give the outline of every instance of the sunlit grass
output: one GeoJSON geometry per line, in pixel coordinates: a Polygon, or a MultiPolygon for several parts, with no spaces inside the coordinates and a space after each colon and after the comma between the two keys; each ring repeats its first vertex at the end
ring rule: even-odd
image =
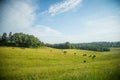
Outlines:
{"type": "Polygon", "coordinates": [[[26,48],[8,47],[0,47],[0,80],[119,80],[120,72],[120,48],[111,48],[111,51],[109,52],[99,52],[83,50],[77,50],[73,49],[73,50],[70,49],[66,50],[62,50],[44,47],[35,49],[30,48],[26,48]],[[92,55],[94,54],[96,55],[95,59],[90,59],[92,58],[87,56],[91,55],[92,55]],[[67,51],[66,55],[65,53],[64,55],[63,51],[67,51]],[[84,53],[88,55],[86,56],[83,56],[83,55],[84,53]],[[86,63],[82,62],[86,59],[86,63]],[[73,54],[76,53],[76,55],[73,54]]]}

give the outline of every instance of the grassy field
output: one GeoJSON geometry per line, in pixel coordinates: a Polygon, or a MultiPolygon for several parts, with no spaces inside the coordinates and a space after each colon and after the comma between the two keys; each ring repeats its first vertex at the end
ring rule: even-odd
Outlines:
{"type": "Polygon", "coordinates": [[[120,48],[111,48],[111,51],[109,52],[98,52],[82,50],[77,50],[73,49],[73,50],[70,49],[66,50],[62,50],[44,47],[42,48],[33,49],[29,48],[25,48],[9,47],[0,47],[0,80],[120,80],[120,48]],[[91,57],[87,57],[90,55],[92,55],[94,54],[96,55],[95,59],[91,59],[91,57]],[[63,51],[67,51],[66,55],[65,53],[64,55],[63,51]],[[87,56],[83,56],[84,53],[88,54],[87,55],[87,56]],[[82,62],[86,59],[86,63],[82,62]],[[73,54],[76,53],[76,55],[73,54]]]}

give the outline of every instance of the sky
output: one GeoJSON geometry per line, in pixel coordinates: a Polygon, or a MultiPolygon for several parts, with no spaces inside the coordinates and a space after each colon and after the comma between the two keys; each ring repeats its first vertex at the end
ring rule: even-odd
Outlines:
{"type": "Polygon", "coordinates": [[[116,41],[120,41],[120,0],[0,0],[0,35],[2,35],[5,31],[8,35],[10,31],[11,32],[14,33],[18,32],[22,32],[28,34],[33,35],[37,37],[42,41],[46,43],[62,43],[68,41],[72,43],[92,42],[109,41],[109,42],[116,41]]]}

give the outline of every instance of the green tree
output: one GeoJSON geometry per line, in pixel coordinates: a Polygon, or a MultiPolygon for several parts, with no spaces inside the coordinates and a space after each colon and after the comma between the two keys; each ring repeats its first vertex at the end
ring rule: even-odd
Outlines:
{"type": "Polygon", "coordinates": [[[2,36],[0,36],[0,45],[2,45],[2,36]]]}
{"type": "Polygon", "coordinates": [[[7,45],[7,33],[3,33],[2,38],[2,43],[3,45],[7,45]]]}
{"type": "Polygon", "coordinates": [[[67,49],[71,49],[71,45],[70,42],[66,42],[65,45],[66,50],[67,49]]]}
{"type": "Polygon", "coordinates": [[[16,46],[27,47],[39,47],[44,45],[44,43],[42,42],[36,37],[35,36],[22,33],[16,33],[13,35],[15,43],[16,46]]]}
{"type": "Polygon", "coordinates": [[[13,41],[12,37],[13,38],[12,36],[12,32],[10,32],[9,35],[9,42],[12,43],[12,39],[13,41]]]}

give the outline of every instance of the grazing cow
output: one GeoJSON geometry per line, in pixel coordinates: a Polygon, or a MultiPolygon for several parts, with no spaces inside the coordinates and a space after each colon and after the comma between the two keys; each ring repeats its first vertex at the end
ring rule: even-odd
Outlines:
{"type": "Polygon", "coordinates": [[[88,55],[84,53],[83,56],[87,56],[88,55]]]}
{"type": "Polygon", "coordinates": [[[93,59],[97,56],[95,55],[93,55],[92,58],[93,59]]]}
{"type": "Polygon", "coordinates": [[[73,54],[76,55],[76,53],[73,54]]]}
{"type": "Polygon", "coordinates": [[[88,56],[91,57],[91,55],[88,56]]]}
{"type": "Polygon", "coordinates": [[[64,51],[64,55],[66,55],[67,51],[64,51]]]}
{"type": "Polygon", "coordinates": [[[21,47],[21,49],[25,49],[25,47],[21,47]]]}
{"type": "Polygon", "coordinates": [[[86,60],[82,61],[85,63],[86,63],[86,60]]]}

